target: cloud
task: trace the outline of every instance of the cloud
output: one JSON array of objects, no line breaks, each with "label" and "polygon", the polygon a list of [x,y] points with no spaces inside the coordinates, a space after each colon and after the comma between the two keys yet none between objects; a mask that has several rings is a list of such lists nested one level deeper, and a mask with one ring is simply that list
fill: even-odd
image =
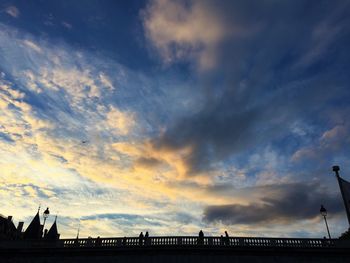
[{"label": "cloud", "polygon": [[296,62],[295,66],[307,66],[323,59],[322,55],[328,52],[332,49],[332,43],[334,43],[334,39],[338,38],[341,33],[343,29],[343,25],[339,24],[337,20],[341,17],[343,12],[349,7],[348,3],[344,2],[339,2],[338,5],[334,6],[330,11],[328,16],[317,23],[315,27],[310,30],[310,42],[306,44],[305,50],[305,54]]},{"label": "cloud", "polygon": [[142,15],[146,36],[155,47],[160,54],[165,63],[171,63],[175,61],[182,60],[192,59],[196,60],[200,68],[205,69],[212,68],[216,63],[216,50],[217,46],[227,35],[231,33],[230,29],[221,18],[219,14],[216,14],[214,9],[210,9],[204,2],[192,1],[187,2],[183,1],[154,0],[149,2]]},{"label": "cloud", "polygon": [[140,232],[149,231],[151,236],[164,235],[172,235],[174,227],[183,233],[192,234],[197,232],[196,226],[193,224],[200,219],[187,212],[178,212],[174,211],[170,213],[163,213],[163,212],[147,215],[132,214],[114,213],[98,214],[87,216],[81,218],[81,225],[85,228],[91,225],[97,226],[104,225],[99,229],[102,229],[108,233],[108,227],[114,231],[118,236],[138,236]]},{"label": "cloud", "polygon": [[106,87],[107,87],[113,90],[114,88],[114,87],[111,80],[110,80],[108,76],[107,77],[104,73],[100,73],[99,75],[101,83]]},{"label": "cloud", "polygon": [[[204,220],[211,222],[219,221],[225,224],[244,224],[253,225],[278,223],[289,224],[299,220],[309,220],[319,216],[318,210],[321,204],[325,205],[333,216],[340,213],[343,209],[339,196],[331,195],[318,183],[289,183],[291,184],[273,185],[265,186],[263,190],[266,196],[257,201],[246,205],[234,204],[211,206],[206,207],[204,211]],[[262,190],[260,187],[256,190]]]},{"label": "cloud", "polygon": [[348,135],[348,127],[347,127],[344,125],[336,125],[336,126],[329,130],[323,133],[320,140],[323,144],[338,143],[340,142],[338,141],[344,141],[349,140]]},{"label": "cloud", "polygon": [[[0,152],[3,157],[0,162],[3,172],[0,176],[0,183],[26,185],[13,189],[17,196],[3,208],[17,217],[31,215],[39,203],[45,203],[62,214],[73,214],[77,217],[111,213],[134,213],[146,215],[150,218],[152,213],[166,212],[169,207],[177,214],[182,208],[175,205],[179,196],[185,196],[189,200],[194,194],[181,193],[176,195],[177,190],[167,184],[170,179],[182,174],[182,162],[178,162],[178,156],[165,151],[161,153],[152,150],[147,139],[150,130],[138,128],[147,117],[148,106],[143,105],[153,94],[141,85],[151,85],[149,80],[114,62],[96,57],[88,52],[74,49],[64,44],[51,44],[49,40],[41,39],[6,26],[0,25],[2,29],[0,33],[0,51],[0,55],[6,62],[1,69],[7,73],[2,74],[0,96]],[[106,234],[116,229],[122,234],[121,225],[116,224],[110,229],[98,226],[100,218],[85,220],[86,225],[84,234],[99,233]],[[69,228],[77,218],[64,219],[65,229],[61,231],[64,237],[72,232]],[[34,197],[23,203],[24,211],[15,210],[17,204],[29,194]],[[0,196],[8,199],[9,186],[1,191]],[[97,207],[93,212],[87,208],[92,205]],[[160,108],[158,103],[152,103],[151,107]],[[165,227],[160,227],[159,233],[166,232]],[[37,52],[33,46],[40,47],[42,52]],[[132,104],[123,103],[132,97]],[[163,218],[164,225],[169,225],[168,221]],[[46,189],[46,195],[38,189]],[[138,96],[142,93],[148,97]],[[142,103],[137,99],[142,97]]]},{"label": "cloud", "polygon": [[350,144],[349,128],[349,124],[346,122],[341,124],[337,124],[333,127],[328,130],[322,132],[320,136],[314,142],[312,145],[300,147],[299,149],[295,151],[291,158],[292,162],[298,162],[308,160],[308,161],[325,162],[329,162],[329,156],[336,155],[340,155]]},{"label": "cloud", "polygon": [[[188,175],[194,175],[214,170],[222,165],[247,154],[258,154],[271,144],[288,154],[294,140],[302,143],[307,136],[302,136],[295,133],[295,122],[304,127],[316,118],[312,133],[316,129],[320,129],[324,124],[331,125],[326,119],[321,120],[324,113],[331,109],[334,102],[350,96],[346,88],[348,79],[344,74],[338,75],[340,69],[348,63],[342,58],[349,56],[340,49],[333,50],[321,48],[318,57],[328,57],[326,66],[318,65],[319,60],[315,58],[303,66],[295,66],[298,60],[304,58],[309,46],[316,40],[308,32],[317,31],[323,20],[329,21],[341,31],[348,32],[346,12],[336,12],[330,20],[328,10],[321,8],[320,15],[312,18],[286,15],[291,9],[295,14],[307,7],[303,4],[271,3],[260,3],[256,1],[256,9],[260,13],[248,12],[249,17],[243,16],[250,7],[243,2],[231,4],[227,2],[220,7],[220,11],[225,19],[229,9],[232,13],[233,21],[245,29],[258,28],[253,35],[241,39],[230,35],[220,49],[217,66],[210,74],[198,74],[202,87],[195,87],[206,96],[199,101],[197,110],[175,120],[165,128],[163,133],[152,140],[155,149],[177,152],[186,147],[190,148],[187,155],[182,156]],[[329,35],[326,46],[336,43],[345,48],[346,42],[339,33]],[[187,5],[172,2],[168,8],[178,10],[196,8],[197,4]],[[151,2],[150,11],[169,2]],[[175,24],[182,27],[181,15],[175,17]],[[162,11],[153,15],[164,20]],[[169,42],[159,41],[160,45]],[[338,5],[331,9],[339,9]],[[300,40],[295,44],[296,37]]]},{"label": "cloud", "polygon": [[14,142],[20,139],[22,139],[25,134],[30,135],[36,134],[41,130],[46,130],[52,128],[52,125],[49,121],[37,118],[30,105],[24,101],[25,95],[24,93],[19,91],[12,87],[10,83],[0,80],[0,107],[2,110],[0,116],[1,124],[0,131],[8,136]]},{"label": "cloud", "polygon": [[107,122],[108,126],[115,130],[117,134],[126,135],[128,134],[135,125],[135,118],[134,114],[126,112],[123,112],[113,107],[111,107],[111,108],[107,113]]},{"label": "cloud", "polygon": [[[7,47],[8,52],[0,54],[7,62],[4,66],[7,73],[1,81],[0,100],[0,131],[7,139],[0,141],[0,152],[7,152],[2,164],[8,168],[6,172],[8,176],[16,170],[18,174],[17,180],[32,180],[36,184],[43,180],[47,184],[57,184],[56,188],[65,182],[70,182],[77,176],[96,180],[101,182],[108,178],[115,178],[119,175],[118,170],[119,165],[114,162],[119,160],[118,153],[109,148],[110,142],[117,139],[120,134],[127,135],[131,128],[135,126],[135,113],[129,110],[121,111],[117,106],[104,101],[105,96],[111,96],[113,89],[108,81],[109,77],[104,75],[102,68],[96,69],[84,62],[84,55],[76,54],[72,57],[66,47],[57,47],[53,50],[46,41],[41,42],[25,34],[16,35],[10,28],[2,26],[3,30],[0,36],[0,46],[6,46],[8,42],[14,43],[11,47]],[[95,171],[98,166],[104,167],[106,177],[101,181],[101,176]],[[13,58],[13,54],[26,54],[19,62]],[[7,162],[21,164],[22,169],[18,169],[17,165],[7,166]],[[45,52],[32,52],[33,47],[39,47]],[[42,175],[38,177],[29,175],[32,170]],[[128,188],[126,182],[123,187],[117,182],[114,187]],[[82,144],[83,139],[89,141],[86,145]],[[107,140],[102,139],[108,134]],[[104,80],[101,82],[99,76]],[[17,80],[14,84],[13,78]]]},{"label": "cloud", "polygon": [[27,39],[23,41],[23,45],[24,44],[35,51],[39,53],[43,52],[42,51],[40,47],[38,45],[31,41]]},{"label": "cloud", "polygon": [[61,22],[62,26],[63,26],[69,30],[71,30],[73,27],[71,24],[65,21],[63,21]]},{"label": "cloud", "polygon": [[115,214],[108,213],[110,214],[96,214],[92,216],[90,216],[82,217],[81,220],[102,219],[106,219],[116,221],[114,222],[120,221],[121,225],[137,226],[140,227],[141,225],[145,226],[162,226],[162,224],[157,220],[151,220],[146,217],[138,215],[132,214],[121,214],[113,213]]},{"label": "cloud", "polygon": [[5,8],[5,11],[6,13],[14,18],[18,18],[20,16],[20,12],[18,8],[14,6],[9,6]]},{"label": "cloud", "polygon": [[137,159],[135,163],[137,167],[138,166],[143,166],[147,168],[151,168],[162,164],[162,163],[159,159],[151,157],[141,157]]}]

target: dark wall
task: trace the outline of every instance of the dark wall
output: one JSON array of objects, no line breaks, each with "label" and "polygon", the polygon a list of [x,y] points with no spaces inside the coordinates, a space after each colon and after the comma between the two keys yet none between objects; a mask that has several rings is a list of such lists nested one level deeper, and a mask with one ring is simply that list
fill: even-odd
[{"label": "dark wall", "polygon": [[194,263],[198,262],[205,263],[220,263],[257,262],[261,263],[268,262],[294,263],[309,262],[321,263],[328,262],[349,262],[350,251],[346,249],[342,250],[295,250],[291,249],[285,250],[268,249],[270,250],[260,249],[248,249],[244,250],[230,249],[217,249],[213,250],[203,249],[163,249],[159,250],[155,249],[130,249],[126,250],[100,249],[79,249],[67,251],[68,250],[48,250],[44,251],[31,249],[30,251],[20,250],[22,251],[0,251],[0,263],[14,262],[18,263],[37,262],[41,263],[54,262],[58,262],[62,263],[69,262],[95,262],[102,263],[106,262],[121,263],[179,263]]}]

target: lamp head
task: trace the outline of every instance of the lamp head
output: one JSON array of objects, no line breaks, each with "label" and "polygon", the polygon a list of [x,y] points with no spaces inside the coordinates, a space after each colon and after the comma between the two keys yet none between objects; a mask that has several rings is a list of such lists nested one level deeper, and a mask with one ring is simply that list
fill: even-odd
[{"label": "lamp head", "polygon": [[43,213],[44,218],[47,218],[49,216],[50,212],[49,213],[49,209],[47,206],[47,208]]},{"label": "lamp head", "polygon": [[321,215],[325,217],[326,215],[327,217],[327,212],[326,208],[322,205],[321,204],[320,213]]},{"label": "lamp head", "polygon": [[334,172],[338,172],[340,169],[340,167],[338,166],[333,166],[332,169]]}]

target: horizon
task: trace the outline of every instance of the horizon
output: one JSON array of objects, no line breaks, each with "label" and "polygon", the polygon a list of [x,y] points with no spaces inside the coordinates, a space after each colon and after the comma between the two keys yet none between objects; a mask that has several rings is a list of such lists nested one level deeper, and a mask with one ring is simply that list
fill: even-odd
[{"label": "horizon", "polygon": [[45,224],[50,226],[56,214],[61,238],[75,237],[79,224],[81,237],[137,235],[142,231],[154,236],[174,234],[196,236],[201,228],[206,235],[221,235],[226,230],[232,236],[290,237],[322,237],[327,235],[323,219],[319,212],[322,203],[328,210],[327,218],[332,237],[338,237],[349,228],[337,180],[332,171],[332,165],[340,165],[340,177],[350,182],[350,125],[348,118],[350,111],[350,54],[347,50],[350,45],[350,1],[320,1],[316,3],[303,1],[279,2],[274,1],[150,0],[119,2],[106,0],[70,1],[0,1],[0,214],[12,215],[15,222],[24,221],[26,228],[39,207],[50,207],[51,215]]}]

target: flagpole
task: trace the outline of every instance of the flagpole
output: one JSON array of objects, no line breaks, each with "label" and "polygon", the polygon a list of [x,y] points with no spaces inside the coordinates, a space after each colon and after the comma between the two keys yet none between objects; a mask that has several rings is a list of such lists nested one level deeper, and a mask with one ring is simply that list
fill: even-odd
[{"label": "flagpole", "polygon": [[344,193],[341,181],[339,180],[341,179],[339,174],[339,170],[340,170],[339,166],[333,166],[333,171],[335,172],[338,182],[340,189],[344,204],[346,212],[349,225],[350,227],[350,216],[349,212],[350,210],[344,195]]}]

